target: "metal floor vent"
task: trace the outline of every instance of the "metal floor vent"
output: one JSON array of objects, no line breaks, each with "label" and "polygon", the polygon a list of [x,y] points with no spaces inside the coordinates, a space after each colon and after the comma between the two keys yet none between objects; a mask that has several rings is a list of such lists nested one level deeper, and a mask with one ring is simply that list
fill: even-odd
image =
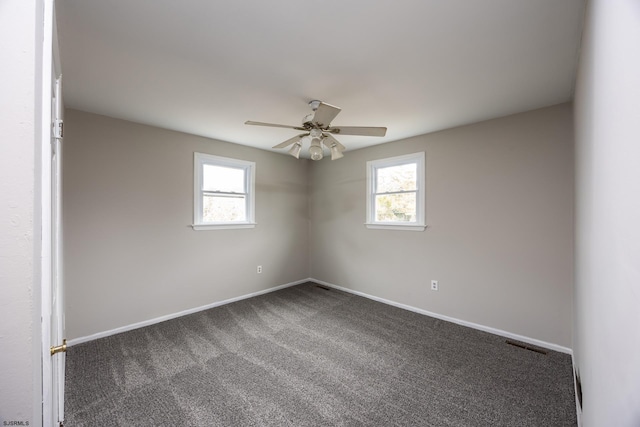
[{"label": "metal floor vent", "polygon": [[331,290],[330,288],[322,285],[316,285],[316,287],[329,291]]},{"label": "metal floor vent", "polygon": [[539,348],[531,346],[527,344],[512,340],[509,339],[505,342],[510,345],[511,345],[531,351],[546,355],[548,352]]}]

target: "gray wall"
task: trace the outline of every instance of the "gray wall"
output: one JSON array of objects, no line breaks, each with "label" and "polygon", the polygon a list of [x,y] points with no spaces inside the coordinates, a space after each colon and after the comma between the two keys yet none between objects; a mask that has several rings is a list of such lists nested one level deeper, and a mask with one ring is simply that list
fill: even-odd
[{"label": "gray wall", "polygon": [[640,41],[640,6],[637,1],[627,0],[614,1],[594,0],[589,3],[585,26],[575,103],[576,109],[576,269],[574,354],[576,369],[580,371],[583,393],[582,426],[611,426],[628,427],[640,425],[640,103],[640,57],[637,52]]},{"label": "gray wall", "polygon": [[41,136],[40,127],[42,87],[43,10],[41,1],[5,0],[0,4],[0,52],[2,59],[0,70],[0,81],[5,83],[0,100],[0,127],[3,131],[0,146],[0,425],[13,421],[22,421],[34,426],[41,424],[42,385],[41,376],[41,301],[40,297],[41,261],[40,158]]},{"label": "gray wall", "polygon": [[[66,314],[68,339],[82,337],[281,285],[308,277],[308,243],[307,162],[257,149],[208,139],[67,109],[65,119],[63,195],[65,273],[67,297]],[[195,231],[189,227],[193,220],[193,151],[256,162],[256,229]],[[256,265],[263,265],[263,274],[256,274]]]},{"label": "gray wall", "polygon": [[[345,153],[344,159],[311,164],[310,235],[310,277],[438,314],[571,348],[572,343],[573,225],[573,142],[571,105],[564,104],[552,107]],[[410,153],[426,151],[426,216],[428,227],[424,232],[365,229],[366,161]],[[429,291],[430,278],[439,280],[440,291]]]},{"label": "gray wall", "polygon": [[[572,107],[566,104],[351,152],[339,161],[297,161],[291,157],[71,110],[66,115],[64,186],[64,210],[68,338],[82,337],[310,277],[428,311],[571,348],[573,185]],[[194,232],[188,226],[192,219],[192,151],[199,151],[257,162],[257,229]],[[427,161],[427,229],[424,233],[365,229],[365,161],[425,150]],[[429,279],[440,280],[439,292],[428,290]],[[257,264],[265,266],[262,276],[254,273]]]}]

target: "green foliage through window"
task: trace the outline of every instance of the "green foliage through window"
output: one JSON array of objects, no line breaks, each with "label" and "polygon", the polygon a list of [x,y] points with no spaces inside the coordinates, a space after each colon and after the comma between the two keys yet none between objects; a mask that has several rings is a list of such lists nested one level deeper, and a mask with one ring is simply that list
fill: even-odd
[{"label": "green foliage through window", "polygon": [[417,168],[417,163],[408,163],[395,166],[375,168],[375,220],[378,222],[416,222],[416,216]]}]

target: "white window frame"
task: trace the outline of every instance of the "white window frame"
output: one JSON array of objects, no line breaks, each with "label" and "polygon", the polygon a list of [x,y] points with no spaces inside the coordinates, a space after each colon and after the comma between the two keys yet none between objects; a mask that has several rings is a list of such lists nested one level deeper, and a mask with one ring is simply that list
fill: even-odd
[{"label": "white window frame", "polygon": [[[425,185],[425,152],[416,153],[370,161],[367,162],[367,174],[366,227],[370,229],[384,229],[410,231],[422,231],[426,228]],[[386,222],[376,221],[375,216],[375,197],[377,169],[402,165],[414,163],[417,165],[416,216],[416,222]]]},{"label": "white window frame", "polygon": [[[194,152],[194,201],[193,222],[192,226],[194,230],[238,229],[243,228],[254,228],[256,224],[255,221],[255,162],[241,160],[212,155],[204,153]],[[246,217],[246,221],[239,221],[217,222],[214,223],[204,222],[202,217],[203,205],[203,171],[205,165],[210,165],[234,168],[243,169],[245,174],[245,187]]]}]

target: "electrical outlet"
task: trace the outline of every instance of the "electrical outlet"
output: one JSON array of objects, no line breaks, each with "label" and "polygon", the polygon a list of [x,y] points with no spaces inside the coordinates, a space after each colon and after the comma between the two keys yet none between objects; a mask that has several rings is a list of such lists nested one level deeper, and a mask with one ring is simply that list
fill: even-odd
[{"label": "electrical outlet", "polygon": [[260,265],[258,266],[257,267],[257,272],[258,274],[262,273],[262,266]]},{"label": "electrical outlet", "polygon": [[438,281],[436,280],[431,280],[431,290],[436,291],[438,291]]}]

